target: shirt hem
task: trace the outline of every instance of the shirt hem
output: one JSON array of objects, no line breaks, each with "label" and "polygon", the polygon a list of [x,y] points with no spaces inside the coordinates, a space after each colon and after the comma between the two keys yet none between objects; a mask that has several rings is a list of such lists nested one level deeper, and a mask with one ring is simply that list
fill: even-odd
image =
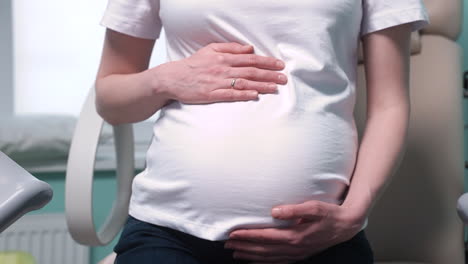
[{"label": "shirt hem", "polygon": [[212,241],[227,240],[229,237],[226,235],[221,235],[227,232],[226,228],[220,228],[209,225],[199,223],[190,221],[172,216],[165,213],[158,212],[158,218],[149,216],[138,212],[145,212],[144,208],[134,205],[133,204],[131,208],[130,206],[129,214],[133,217],[141,221],[170,228],[179,231],[183,232],[187,234],[195,236],[199,238]]},{"label": "shirt hem", "polygon": [[[170,228],[203,239],[213,241],[224,241],[229,239],[229,236],[225,234],[230,231],[226,228],[220,227],[222,228],[213,226],[190,221],[172,216],[165,213],[158,212],[159,218],[152,217],[148,217],[148,216],[138,212],[145,212],[144,208],[133,204],[129,211],[129,215],[141,221]],[[359,231],[365,230],[368,225],[368,218],[366,218],[363,225]]]},{"label": "shirt hem", "polygon": [[394,10],[394,11],[377,14],[368,18],[368,20],[363,22],[363,29],[361,32],[361,37],[367,34],[371,33],[387,28],[408,23],[412,23],[411,28],[412,31],[416,31],[421,29],[429,24],[429,18],[427,13],[424,8],[417,7],[413,8],[399,10]]},{"label": "shirt hem", "polygon": [[112,14],[106,13],[102,18],[99,24],[103,26],[118,32],[131,36],[139,38],[156,40],[160,37],[161,27],[154,26],[156,30],[152,30],[154,31],[144,29],[144,25],[140,23],[136,22],[132,23],[116,15]]}]

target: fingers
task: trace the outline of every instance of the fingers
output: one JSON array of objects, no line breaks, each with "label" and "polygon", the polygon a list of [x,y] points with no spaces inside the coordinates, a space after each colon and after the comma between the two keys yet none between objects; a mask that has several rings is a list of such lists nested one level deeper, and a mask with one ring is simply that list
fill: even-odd
[{"label": "fingers", "polygon": [[208,96],[210,101],[241,101],[254,100],[258,99],[258,92],[254,90],[244,91],[239,90],[235,89],[218,89],[211,91]]},{"label": "fingers", "polygon": [[300,236],[303,232],[302,227],[296,226],[286,228],[271,228],[253,229],[249,229],[237,230],[231,233],[230,234],[230,239],[243,240],[251,241],[256,242],[268,244],[279,244],[284,243],[292,245],[298,245],[300,241],[301,237]]},{"label": "fingers", "polygon": [[312,200],[300,204],[280,206],[283,207],[280,214],[278,218],[285,219],[289,219],[295,217],[301,217],[305,220],[319,220],[325,218],[329,214],[331,209],[337,208],[337,205],[330,204],[319,201]]},{"label": "fingers", "polygon": [[253,81],[268,82],[275,83],[283,85],[287,83],[287,77],[285,74],[273,71],[254,68],[255,67],[240,67],[238,68],[233,68],[229,70],[230,71],[225,74],[229,75],[225,77],[240,78],[251,80]]},{"label": "fingers", "polygon": [[249,45],[243,45],[238,43],[232,42],[230,43],[212,43],[207,46],[208,47],[213,50],[217,52],[224,53],[240,54],[243,53],[252,53],[253,51],[253,46]]},{"label": "fingers", "polygon": [[249,45],[243,45],[236,43],[212,43],[208,46],[214,51],[218,52],[217,58],[218,62],[225,63],[228,65],[235,67],[247,67],[249,66],[263,69],[280,70],[284,69],[285,63],[281,60],[271,57],[257,55],[253,54],[253,46]]},{"label": "fingers", "polygon": [[229,248],[235,250],[235,253],[240,251],[243,252],[257,255],[261,256],[272,257],[285,256],[283,255],[292,256],[299,256],[303,253],[304,249],[298,246],[294,246],[286,244],[266,244],[254,242],[238,240],[230,240],[225,244],[225,248]]},{"label": "fingers", "polygon": [[271,83],[265,82],[260,82],[237,78],[234,87],[231,86],[231,80],[233,79],[228,79],[229,83],[228,85],[226,81],[226,86],[225,86],[227,89],[232,88],[239,90],[256,90],[261,93],[275,93],[279,90],[278,89],[276,84],[272,82]]},{"label": "fingers", "polygon": [[272,57],[269,57],[252,54],[218,54],[218,61],[222,62],[233,67],[254,67],[262,69],[276,70],[280,70],[284,69],[285,65],[283,61]]},{"label": "fingers", "polygon": [[276,93],[278,90],[277,85],[274,83],[260,82],[243,79],[237,79],[234,87],[231,87],[231,83],[232,79],[227,79],[222,82],[220,86],[225,88],[216,89],[210,92],[209,96],[210,100],[235,101],[241,101],[254,100],[258,99],[258,93]]},{"label": "fingers", "polygon": [[[187,90],[183,90],[183,94],[174,96],[180,101],[186,103],[199,103],[223,101],[235,101],[258,100],[258,93],[276,93],[278,90],[277,84],[283,85],[287,83],[287,76],[279,71],[285,68],[284,62],[275,58],[271,57],[260,56],[253,54],[254,47],[250,45],[244,45],[232,42],[233,43],[212,43],[199,50],[197,53],[189,57],[186,61],[190,70],[188,75],[193,75],[186,79],[193,79],[202,85],[205,92],[202,99],[199,93],[187,94]],[[231,86],[233,79],[236,79],[235,85]]]}]

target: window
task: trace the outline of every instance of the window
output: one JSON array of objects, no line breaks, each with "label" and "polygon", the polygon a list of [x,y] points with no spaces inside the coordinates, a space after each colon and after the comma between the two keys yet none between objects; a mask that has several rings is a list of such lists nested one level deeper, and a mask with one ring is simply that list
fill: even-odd
[{"label": "window", "polygon": [[[94,80],[99,64],[105,28],[98,25],[107,4],[107,0],[82,0],[78,1],[64,0],[44,0],[40,1],[14,0],[12,4],[14,63],[14,112],[18,114],[42,113],[67,114],[78,115],[85,98]],[[156,44],[151,62],[151,67],[162,63],[166,60],[164,31]]]},{"label": "window", "polygon": [[[75,120],[94,81],[99,64],[104,36],[105,28],[99,25],[108,0],[46,0],[38,1],[16,0],[0,1],[0,28],[6,32],[0,39],[0,58],[7,58],[0,61],[0,77],[5,77],[6,81],[0,79],[0,113],[7,117],[2,123],[4,131],[0,130],[0,149],[10,156],[23,159],[22,165],[35,164],[41,158],[40,166],[25,166],[33,170],[64,170],[68,146],[65,142],[71,142]],[[135,126],[137,166],[143,166],[144,156],[151,133],[151,123],[144,122]],[[165,35],[163,30],[154,49],[150,64],[153,67],[166,61]],[[103,142],[101,148],[109,151],[101,151],[101,161],[113,151],[112,142]],[[59,136],[44,130],[44,122],[35,117],[45,115],[49,129],[58,131]],[[46,118],[51,114],[76,116],[64,118]],[[55,156],[45,161],[44,151]],[[53,154],[50,149],[55,145],[58,146]],[[109,128],[104,134],[106,139],[109,135]],[[29,135],[33,132],[35,140]],[[103,164],[102,169],[109,165]],[[158,112],[152,119],[157,118]]]}]

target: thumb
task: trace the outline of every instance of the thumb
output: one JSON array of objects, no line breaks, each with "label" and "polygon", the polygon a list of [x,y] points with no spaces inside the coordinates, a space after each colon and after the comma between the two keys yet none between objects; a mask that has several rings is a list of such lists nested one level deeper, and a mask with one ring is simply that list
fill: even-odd
[{"label": "thumb", "polygon": [[279,219],[295,219],[302,218],[310,220],[320,219],[327,215],[328,209],[326,203],[319,201],[312,200],[314,201],[308,201],[300,204],[290,205],[283,205],[272,208],[272,216]]}]

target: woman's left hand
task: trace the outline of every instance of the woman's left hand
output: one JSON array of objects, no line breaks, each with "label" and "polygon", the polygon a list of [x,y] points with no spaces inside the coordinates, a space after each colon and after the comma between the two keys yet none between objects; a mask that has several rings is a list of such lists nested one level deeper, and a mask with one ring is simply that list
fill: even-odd
[{"label": "woman's left hand", "polygon": [[[361,229],[365,220],[365,217],[357,215],[353,208],[312,200],[301,204],[291,205],[284,205],[276,207],[272,210],[272,216],[279,219],[284,219],[295,220],[296,224],[286,228],[246,229],[232,231],[224,247],[234,249],[234,258],[244,259],[254,261],[250,263],[264,263],[286,264],[301,260],[318,253],[332,246],[348,240],[357,234]],[[277,208],[282,208],[279,210],[274,210]]]}]

